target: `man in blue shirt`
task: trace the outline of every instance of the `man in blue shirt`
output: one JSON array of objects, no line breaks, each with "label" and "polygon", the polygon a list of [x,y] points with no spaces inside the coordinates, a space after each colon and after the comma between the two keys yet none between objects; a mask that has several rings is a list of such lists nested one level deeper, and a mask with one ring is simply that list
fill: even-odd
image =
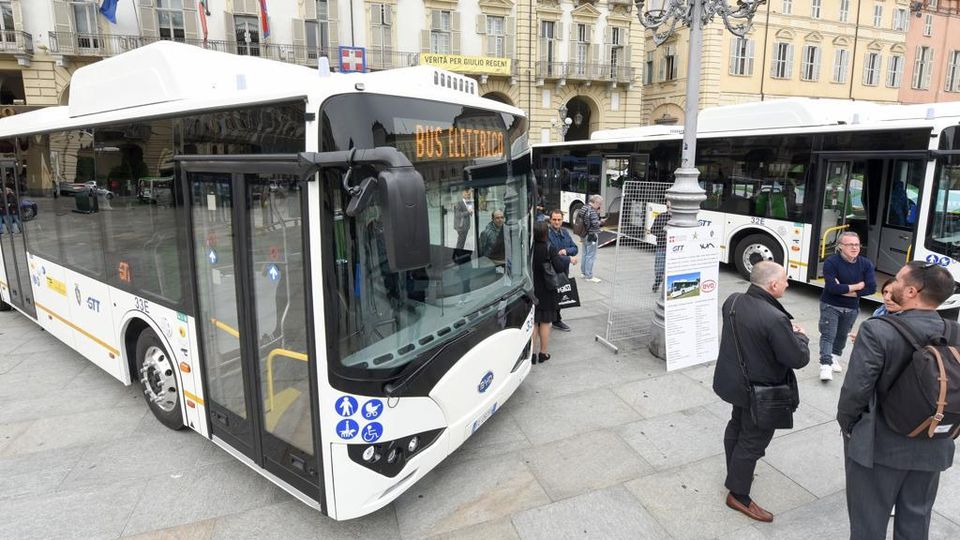
[{"label": "man in blue shirt", "polygon": [[[577,263],[578,248],[571,235],[562,227],[563,221],[563,215],[562,211],[558,209],[553,209],[550,214],[550,227],[548,231],[548,241],[549,245],[556,249],[560,258],[564,263],[564,267],[563,272],[569,275],[569,265]],[[560,319],[553,323],[553,327],[562,331],[570,331],[570,327]]]},{"label": "man in blue shirt", "polygon": [[849,333],[859,314],[859,298],[874,293],[876,289],[874,265],[870,260],[860,254],[861,246],[859,236],[853,232],[843,232],[838,239],[837,254],[832,255],[825,260],[823,268],[825,284],[821,297],[819,327],[820,335],[820,381],[829,381],[833,379],[833,373],[842,371],[839,361]]}]

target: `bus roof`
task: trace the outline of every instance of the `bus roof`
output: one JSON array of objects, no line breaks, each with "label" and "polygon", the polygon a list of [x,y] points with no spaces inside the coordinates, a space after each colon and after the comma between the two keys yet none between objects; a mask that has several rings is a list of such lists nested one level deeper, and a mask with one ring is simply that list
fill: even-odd
[{"label": "bus roof", "polygon": [[[699,134],[738,131],[784,130],[838,126],[859,126],[865,129],[882,129],[885,122],[904,121],[927,122],[939,118],[960,116],[960,102],[909,105],[881,104],[863,101],[805,98],[792,98],[707,108],[700,112],[698,119],[698,130]],[[650,125],[597,131],[591,135],[591,141],[623,141],[654,136],[683,134],[683,126]]]},{"label": "bus roof", "polygon": [[330,95],[360,91],[456,103],[525,116],[521,109],[477,96],[477,83],[468,77],[426,65],[369,73],[341,74],[260,58],[213,51],[171,41],[161,41],[79,68],[71,78],[69,105],[44,108],[0,120],[0,138],[10,136],[207,110],[300,99],[323,99]]}]

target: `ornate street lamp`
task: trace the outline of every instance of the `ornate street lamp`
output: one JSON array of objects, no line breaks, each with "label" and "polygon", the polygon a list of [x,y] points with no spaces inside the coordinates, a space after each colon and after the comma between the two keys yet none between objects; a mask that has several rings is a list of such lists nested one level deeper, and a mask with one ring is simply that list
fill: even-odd
[{"label": "ornate street lamp", "polygon": [[[750,30],[754,14],[766,0],[737,0],[736,5],[730,5],[727,0],[652,0],[650,9],[645,8],[646,0],[634,0],[640,24],[653,32],[653,42],[658,46],[673,36],[679,26],[689,26],[689,44],[683,144],[680,165],[675,172],[675,183],[666,193],[666,198],[672,205],[669,227],[698,227],[697,216],[700,204],[706,198],[704,190],[698,184],[699,171],[695,166],[697,121],[699,105],[699,91],[701,71],[702,29],[718,15],[728,30],[735,35],[742,37]],[[659,358],[665,358],[664,314],[663,295],[657,301],[649,350]]]},{"label": "ornate street lamp", "polygon": [[560,121],[559,125],[561,134],[561,140],[565,140],[566,135],[570,127],[574,120],[567,116],[568,112],[568,109],[565,104],[561,104],[560,108],[558,110]]}]

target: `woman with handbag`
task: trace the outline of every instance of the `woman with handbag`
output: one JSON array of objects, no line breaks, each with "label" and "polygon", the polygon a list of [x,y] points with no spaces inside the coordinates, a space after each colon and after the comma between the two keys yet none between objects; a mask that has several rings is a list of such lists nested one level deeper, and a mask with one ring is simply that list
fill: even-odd
[{"label": "woman with handbag", "polygon": [[723,323],[719,353],[714,375],[713,389],[720,398],[732,405],[732,415],[724,434],[727,473],[725,485],[729,491],[726,501],[727,506],[759,521],[770,522],[774,517],[749,497],[757,461],[763,457],[776,429],[792,428],[792,415],[799,403],[795,371],[809,364],[809,339],[779,302],[788,285],[785,269],[771,260],[754,264],[750,278],[751,285],[745,293],[735,293],[726,300],[722,308]]},{"label": "woman with handbag", "polygon": [[550,359],[548,347],[552,324],[559,320],[559,310],[557,304],[558,273],[562,272],[564,264],[557,252],[548,242],[548,224],[544,222],[536,222],[533,229],[533,243],[532,271],[534,290],[537,301],[534,316],[536,328],[535,336],[539,339],[539,352],[532,355],[532,364],[541,363]]}]

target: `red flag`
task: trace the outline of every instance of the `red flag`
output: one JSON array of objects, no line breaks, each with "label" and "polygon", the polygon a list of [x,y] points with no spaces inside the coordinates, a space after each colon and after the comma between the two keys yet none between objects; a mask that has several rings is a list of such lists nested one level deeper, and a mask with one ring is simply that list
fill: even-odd
[{"label": "red flag", "polygon": [[206,0],[199,0],[198,7],[199,12],[202,31],[203,39],[203,44],[206,45],[207,44],[208,36],[207,15],[210,13],[207,7]]},{"label": "red flag", "polygon": [[265,38],[269,37],[270,33],[266,0],[259,0],[260,7],[261,23],[262,33],[262,37]]}]

